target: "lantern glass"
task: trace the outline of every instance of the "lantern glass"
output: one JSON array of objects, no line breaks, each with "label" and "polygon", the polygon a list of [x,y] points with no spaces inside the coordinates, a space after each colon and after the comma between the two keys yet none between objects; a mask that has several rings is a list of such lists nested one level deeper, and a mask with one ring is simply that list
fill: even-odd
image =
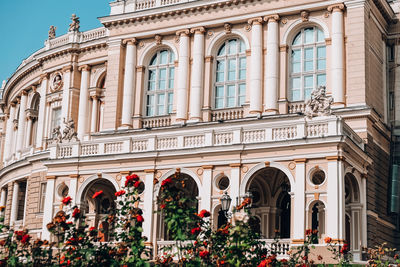
[{"label": "lantern glass", "polygon": [[226,212],[228,211],[232,201],[231,197],[226,193],[228,192],[225,192],[223,196],[221,198],[221,207],[222,211]]}]

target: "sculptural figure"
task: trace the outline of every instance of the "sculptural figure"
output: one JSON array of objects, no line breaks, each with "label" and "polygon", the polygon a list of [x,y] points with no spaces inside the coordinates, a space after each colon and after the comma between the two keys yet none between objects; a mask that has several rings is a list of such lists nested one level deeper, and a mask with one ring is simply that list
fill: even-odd
[{"label": "sculptural figure", "polygon": [[68,33],[69,32],[79,32],[80,24],[79,17],[76,16],[76,14],[72,14],[71,18],[72,22],[69,25]]},{"label": "sculptural figure", "polygon": [[326,96],[326,87],[324,86],[320,86],[312,91],[311,96],[311,98],[306,102],[305,115],[309,118],[311,118],[317,116],[326,116],[331,114],[331,105],[333,101],[333,98],[329,96],[330,97]]},{"label": "sculptural figure", "polygon": [[65,140],[70,141],[73,139],[75,140],[73,141],[78,141],[77,134],[75,130],[75,125],[73,119],[69,119],[67,122],[64,117],[64,121],[65,127],[63,131],[63,135],[62,139]]},{"label": "sculptural figure", "polygon": [[56,36],[56,32],[55,32],[57,28],[55,26],[51,25],[49,30],[48,33],[48,39],[50,40],[55,38]]},{"label": "sculptural figure", "polygon": [[54,144],[62,143],[62,135],[60,130],[60,126],[56,126],[58,127],[55,127],[52,131],[53,138],[52,139]]}]

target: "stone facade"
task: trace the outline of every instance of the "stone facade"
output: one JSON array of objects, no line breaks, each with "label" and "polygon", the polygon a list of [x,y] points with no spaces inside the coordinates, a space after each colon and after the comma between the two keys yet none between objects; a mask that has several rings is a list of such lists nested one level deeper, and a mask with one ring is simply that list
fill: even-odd
[{"label": "stone facade", "polygon": [[[227,191],[235,204],[249,191],[255,195],[253,213],[259,218],[261,235],[270,242],[275,229],[280,230],[286,247],[304,242],[306,228],[318,229],[321,245],[325,236],[349,242],[356,261],[362,258],[361,247],[372,246],[385,241],[391,246],[400,246],[399,221],[396,212],[390,212],[392,176],[392,121],[396,119],[397,79],[396,57],[392,60],[389,55],[397,51],[397,1],[354,1],[293,0],[289,1],[206,0],[146,1],[127,0],[111,2],[111,15],[99,18],[104,27],[85,32],[73,31],[45,42],[45,46],[26,59],[2,88],[0,135],[1,155],[0,186],[2,190],[0,204],[5,206],[6,224],[27,228],[42,238],[51,238],[45,226],[60,208],[60,200],[68,194],[85,212],[91,225],[98,227],[115,193],[122,187],[125,176],[134,172],[144,180],[145,188],[142,194],[145,222],[144,231],[155,251],[168,243],[160,216],[154,214],[160,182],[178,171],[188,179],[191,194],[197,194],[200,209],[211,210],[214,227],[218,226],[221,195]],[[53,140],[54,128],[64,133],[66,122],[73,119],[78,140]],[[312,94],[312,116],[306,116],[310,95],[321,86],[326,86],[326,94]],[[105,190],[104,203],[94,203],[90,196],[99,189]]]}]

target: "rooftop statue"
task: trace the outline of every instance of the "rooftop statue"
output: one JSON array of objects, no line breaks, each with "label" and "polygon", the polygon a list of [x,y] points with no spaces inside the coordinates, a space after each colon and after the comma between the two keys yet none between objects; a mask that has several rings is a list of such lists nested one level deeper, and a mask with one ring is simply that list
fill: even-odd
[{"label": "rooftop statue", "polygon": [[50,40],[55,38],[56,36],[56,30],[57,28],[55,26],[51,25],[49,30],[48,33],[48,39]]},{"label": "rooftop statue", "polygon": [[53,138],[52,139],[54,144],[62,143],[62,137],[60,129],[60,126],[56,126],[58,127],[55,127],[52,131]]},{"label": "rooftop statue", "polygon": [[326,116],[331,114],[331,105],[333,101],[333,98],[329,96],[326,96],[326,87],[324,86],[320,86],[312,91],[310,99],[306,101],[305,114],[307,117],[311,119],[312,117],[319,116]]},{"label": "rooftop statue", "polygon": [[79,32],[80,24],[79,17],[76,16],[76,14],[72,14],[71,18],[72,22],[69,25],[68,33],[69,32]]}]

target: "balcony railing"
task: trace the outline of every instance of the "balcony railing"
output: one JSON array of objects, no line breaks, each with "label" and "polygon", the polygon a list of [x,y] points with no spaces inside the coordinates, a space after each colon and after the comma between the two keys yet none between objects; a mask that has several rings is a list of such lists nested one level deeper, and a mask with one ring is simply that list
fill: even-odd
[{"label": "balcony railing", "polygon": [[45,41],[46,50],[58,47],[72,43],[83,43],[103,38],[108,36],[108,32],[106,28],[102,27],[94,29],[84,32],[71,32],[50,40]]},{"label": "balcony railing", "polygon": [[329,117],[318,117],[311,120],[298,119],[275,122],[259,121],[255,124],[251,124],[247,122],[243,122],[231,127],[221,127],[222,124],[216,124],[206,128],[198,128],[176,131],[176,129],[157,131],[141,131],[125,137],[121,139],[109,137],[108,138],[102,137],[97,140],[81,142],[63,143],[50,145],[50,158],[57,159],[76,157],[87,157],[111,154],[131,153],[135,153],[157,151],[167,151],[208,147],[215,147],[239,144],[266,143],[293,140],[298,140],[300,145],[306,139],[344,135],[351,139],[358,146],[362,149],[364,148],[363,140],[348,126],[339,118],[333,116]]},{"label": "balcony railing", "polygon": [[130,0],[126,1],[117,1],[110,3],[111,9],[111,15],[140,11],[168,6],[185,3],[199,1],[197,0]]}]

